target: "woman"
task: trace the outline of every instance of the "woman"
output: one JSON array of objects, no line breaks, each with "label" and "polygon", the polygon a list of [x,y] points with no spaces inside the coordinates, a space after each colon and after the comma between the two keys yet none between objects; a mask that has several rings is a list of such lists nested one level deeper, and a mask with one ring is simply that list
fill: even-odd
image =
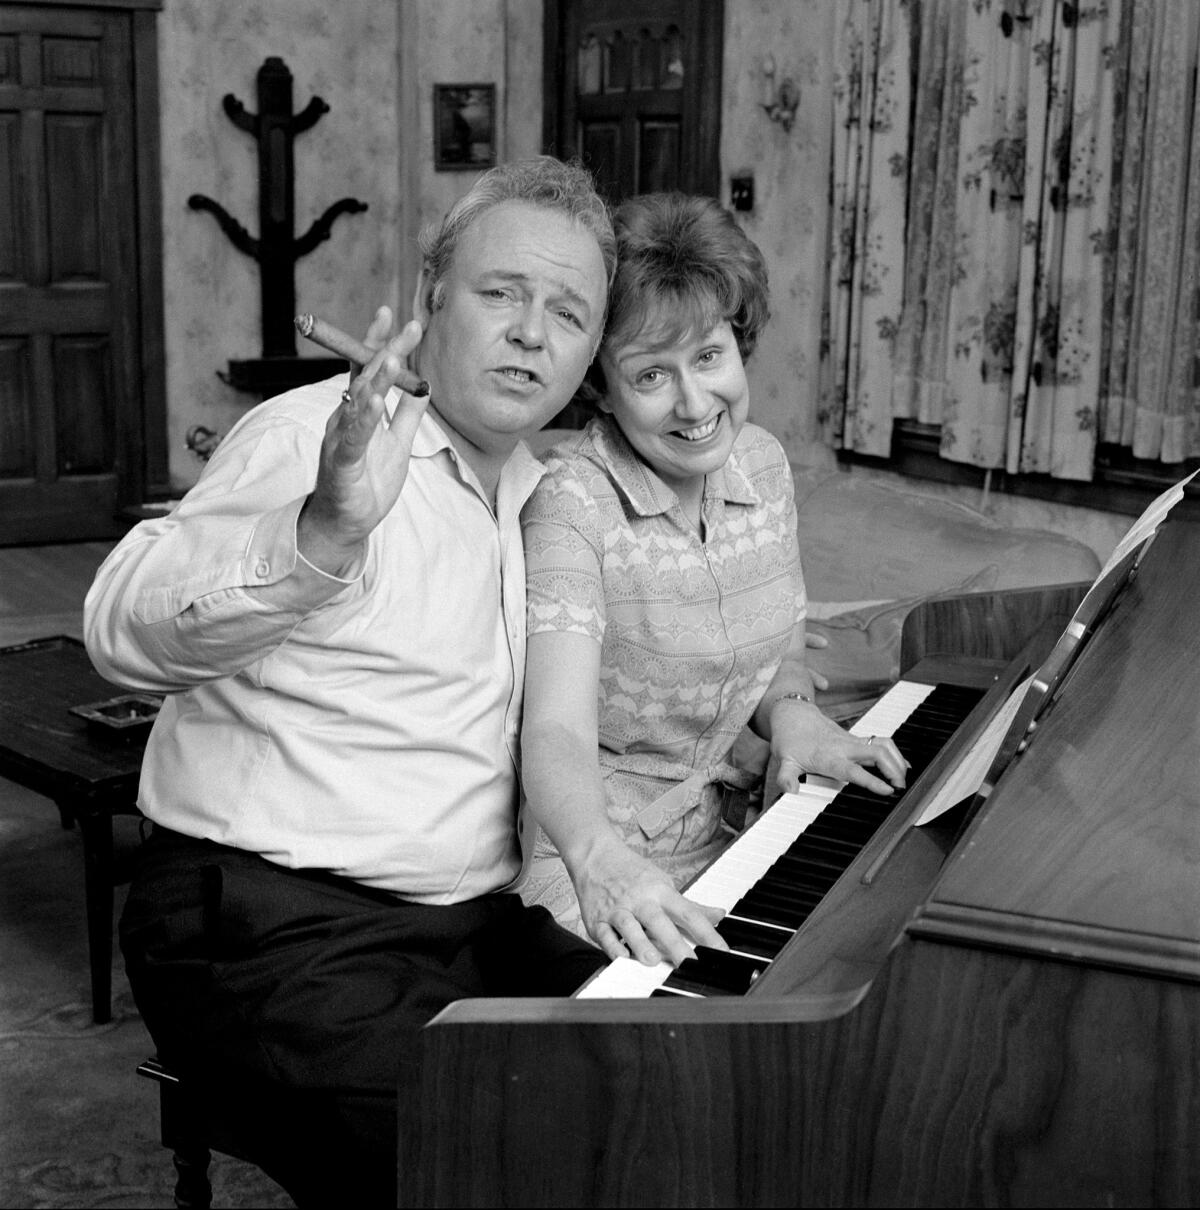
[{"label": "woman", "polygon": [[802,771],[817,772],[886,793],[904,784],[905,762],[890,740],[867,745],[824,717],[813,703],[813,683],[804,661],[805,597],[797,545],[791,471],[779,442],[748,422],[749,399],[744,364],[769,316],[766,271],[761,254],[728,213],[711,199],[661,193],[630,199],[616,213],[619,259],[607,330],[591,377],[599,412],[582,432],[546,455],[548,472],[523,513],[529,623],[522,756],[527,809],[540,828],[520,893],[617,957],[627,948],[644,961],[687,956],[680,930],[694,941],[721,945],[705,913],[676,893],[733,838],[721,816],[731,789],[746,789],[755,775],[729,761],[734,742],[747,724],[772,747],[779,790],[795,790]]}]

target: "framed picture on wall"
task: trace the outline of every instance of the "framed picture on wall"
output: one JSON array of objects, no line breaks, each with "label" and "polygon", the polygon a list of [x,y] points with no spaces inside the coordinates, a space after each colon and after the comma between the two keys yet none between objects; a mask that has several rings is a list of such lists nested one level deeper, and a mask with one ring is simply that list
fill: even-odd
[{"label": "framed picture on wall", "polygon": [[433,100],[434,170],[478,170],[493,166],[496,161],[495,99],[497,87],[493,84],[435,84]]}]

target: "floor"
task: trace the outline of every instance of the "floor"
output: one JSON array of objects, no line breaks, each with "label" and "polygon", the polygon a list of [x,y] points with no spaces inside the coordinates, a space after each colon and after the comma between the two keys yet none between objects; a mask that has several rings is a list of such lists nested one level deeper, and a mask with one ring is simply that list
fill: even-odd
[{"label": "floor", "polygon": [[111,548],[111,543],[88,542],[40,546],[0,548],[0,647],[58,634],[81,637],[82,603],[96,570]]}]

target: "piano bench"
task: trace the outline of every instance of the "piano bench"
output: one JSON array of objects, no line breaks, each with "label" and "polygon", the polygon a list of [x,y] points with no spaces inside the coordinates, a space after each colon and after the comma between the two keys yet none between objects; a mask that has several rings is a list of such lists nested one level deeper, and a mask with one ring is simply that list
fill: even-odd
[{"label": "piano bench", "polygon": [[212,1191],[208,1171],[212,1150],[249,1163],[255,1162],[233,1136],[233,1131],[214,1118],[191,1092],[183,1079],[156,1056],[152,1055],[136,1067],[137,1074],[158,1083],[160,1098],[160,1128],[162,1145],[171,1149],[177,1176],[174,1192],[174,1204],[181,1210],[211,1207]]}]

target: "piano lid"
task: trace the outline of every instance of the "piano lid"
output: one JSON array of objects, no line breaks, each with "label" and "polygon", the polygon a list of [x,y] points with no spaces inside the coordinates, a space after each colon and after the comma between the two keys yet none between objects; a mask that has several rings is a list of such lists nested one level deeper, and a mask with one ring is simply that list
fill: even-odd
[{"label": "piano lid", "polygon": [[1076,660],[1025,750],[1009,764],[909,928],[912,935],[1011,949],[1200,981],[1200,525],[1176,520],[1164,525],[1135,577]]}]

